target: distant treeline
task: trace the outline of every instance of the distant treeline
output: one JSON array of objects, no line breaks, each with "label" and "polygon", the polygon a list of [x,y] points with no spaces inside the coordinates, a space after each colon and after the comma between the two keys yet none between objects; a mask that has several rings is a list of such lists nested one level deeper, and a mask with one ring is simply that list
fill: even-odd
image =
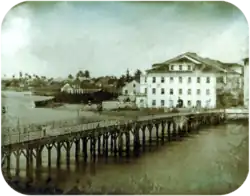
[{"label": "distant treeline", "polygon": [[100,103],[103,101],[112,100],[117,98],[119,94],[115,93],[107,92],[102,90],[96,92],[90,93],[76,94],[72,94],[64,92],[60,92],[55,95],[55,97],[54,101],[56,102],[69,103],[74,103],[76,104],[81,103],[85,103],[85,104],[91,101],[91,103]]}]

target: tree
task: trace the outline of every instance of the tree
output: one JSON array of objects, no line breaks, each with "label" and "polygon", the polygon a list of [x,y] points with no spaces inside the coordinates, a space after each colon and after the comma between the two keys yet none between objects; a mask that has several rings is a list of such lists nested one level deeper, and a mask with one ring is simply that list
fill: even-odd
[{"label": "tree", "polygon": [[79,87],[81,82],[80,79],[78,77],[74,80],[74,84],[79,85]]},{"label": "tree", "polygon": [[139,81],[140,77],[140,76],[142,73],[138,68],[134,74],[134,79]]},{"label": "tree", "polygon": [[19,73],[19,78],[22,78],[23,75],[21,71]]},{"label": "tree", "polygon": [[127,68],[126,75],[126,82],[129,82],[131,78],[130,74],[128,69]]},{"label": "tree", "polygon": [[73,78],[72,74],[69,74],[68,77],[69,80],[72,80]]},{"label": "tree", "polygon": [[84,75],[86,78],[90,78],[90,74],[88,70],[85,70]]},{"label": "tree", "polygon": [[81,70],[79,71],[78,71],[77,75],[76,73],[76,78],[83,77],[84,75],[84,74]]},{"label": "tree", "polygon": [[119,88],[123,87],[126,81],[126,77],[127,76],[123,75],[118,79],[117,84],[117,88]]}]

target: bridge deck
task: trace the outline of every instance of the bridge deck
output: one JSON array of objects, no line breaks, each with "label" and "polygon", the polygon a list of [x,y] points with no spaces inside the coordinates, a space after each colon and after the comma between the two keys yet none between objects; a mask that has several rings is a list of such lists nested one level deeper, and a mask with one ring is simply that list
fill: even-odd
[{"label": "bridge deck", "polygon": [[40,129],[23,133],[19,133],[21,132],[17,130],[15,132],[11,133],[3,133],[2,136],[2,146],[7,146],[13,144],[28,143],[26,142],[33,141],[38,141],[43,139],[47,139],[51,137],[55,137],[83,132],[84,131],[92,130],[96,128],[108,127],[116,125],[121,125],[134,122],[140,122],[159,119],[170,118],[185,116],[194,115],[198,115],[216,113],[224,113],[224,110],[209,110],[211,111],[206,111],[199,113],[190,112],[188,113],[174,113],[162,114],[145,116],[141,116],[136,119],[136,121],[129,120],[125,120],[123,121],[117,120],[101,121],[84,124],[73,125],[68,127],[53,128],[49,127],[44,128],[40,127]]}]

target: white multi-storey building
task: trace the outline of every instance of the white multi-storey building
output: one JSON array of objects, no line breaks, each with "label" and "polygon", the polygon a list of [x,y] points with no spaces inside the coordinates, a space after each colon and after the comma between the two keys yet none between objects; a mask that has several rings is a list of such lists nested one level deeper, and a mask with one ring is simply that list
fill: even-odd
[{"label": "white multi-storey building", "polygon": [[221,62],[201,57],[194,53],[188,52],[162,63],[153,65],[151,69],[146,71],[146,75],[141,76],[140,85],[140,90],[141,96],[137,96],[137,103],[139,107],[175,107],[179,98],[184,101],[183,102],[184,107],[193,107],[197,106],[199,107],[216,108],[216,102],[217,77],[225,75],[229,73]]}]

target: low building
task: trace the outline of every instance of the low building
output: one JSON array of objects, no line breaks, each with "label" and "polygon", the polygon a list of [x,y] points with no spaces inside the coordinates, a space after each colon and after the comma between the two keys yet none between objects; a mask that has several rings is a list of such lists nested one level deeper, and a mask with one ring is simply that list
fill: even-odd
[{"label": "low building", "polygon": [[122,88],[122,95],[129,96],[133,96],[137,95],[140,91],[140,83],[138,81],[134,80],[133,81],[125,83],[125,84]]},{"label": "low building", "polygon": [[42,96],[37,97],[33,96],[32,99],[33,102],[35,107],[37,108],[41,107],[45,107],[50,105],[53,104],[54,99],[55,98],[51,96],[49,97],[40,97]]},{"label": "low building", "polygon": [[61,88],[61,92],[73,93],[74,90],[72,86],[68,83],[67,83]]}]

